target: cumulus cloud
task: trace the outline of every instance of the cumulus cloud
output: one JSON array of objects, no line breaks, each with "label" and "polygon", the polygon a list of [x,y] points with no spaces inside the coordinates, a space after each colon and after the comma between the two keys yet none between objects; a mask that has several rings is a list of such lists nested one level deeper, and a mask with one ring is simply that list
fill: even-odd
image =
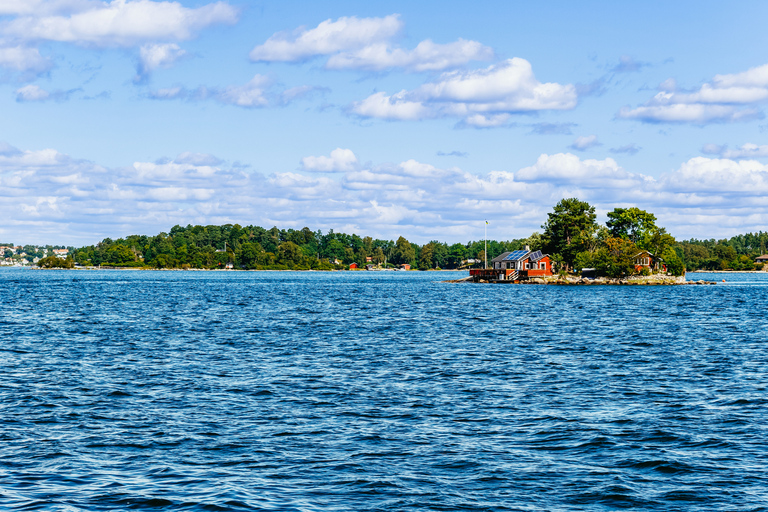
[{"label": "cumulus cloud", "polygon": [[403,24],[398,15],[395,14],[381,18],[373,18],[341,17],[335,21],[325,20],[313,29],[300,28],[291,33],[277,33],[270,37],[265,43],[254,48],[250,54],[251,60],[272,62],[277,61],[287,62],[304,60],[316,56],[333,54],[337,52],[360,49],[368,45],[387,40],[397,34],[402,28]]},{"label": "cumulus cloud", "polygon": [[602,145],[598,140],[597,135],[591,135],[587,136],[581,136],[577,137],[574,141],[569,147],[572,149],[579,151],[584,151],[591,148]]},{"label": "cumulus cloud", "polygon": [[248,108],[261,107],[267,106],[270,103],[266,96],[267,90],[272,84],[272,80],[262,75],[257,74],[246,84],[242,86],[230,86],[226,88],[217,95],[220,102]]},{"label": "cumulus cloud", "polygon": [[492,49],[477,42],[460,39],[452,43],[440,44],[428,39],[420,42],[413,50],[403,49],[393,44],[392,39],[402,31],[403,23],[399,15],[394,14],[385,17],[373,18],[342,17],[334,21],[327,19],[311,30],[301,26],[294,31],[274,34],[264,43],[254,48],[250,54],[251,60],[266,62],[297,62],[320,56],[329,56],[325,66],[329,69],[355,69],[379,71],[394,68],[401,68],[412,71],[436,71],[461,66],[473,60],[488,60],[493,58],[494,54]]},{"label": "cumulus cloud", "polygon": [[44,101],[51,98],[50,93],[36,85],[27,85],[16,90],[17,100],[19,102]]},{"label": "cumulus cloud", "polygon": [[[234,24],[238,18],[238,11],[225,2],[212,3],[196,8],[187,8],[177,2],[142,0],[114,0],[110,2],[79,2],[80,9],[70,9],[77,12],[58,14],[40,13],[15,10],[19,16],[4,25],[4,35],[27,41],[38,41],[42,40],[75,43],[79,45],[102,47],[111,46],[128,47],[147,42],[190,40],[201,30],[215,24]],[[75,2],[69,2],[70,7],[75,7]],[[11,7],[16,6],[16,2],[11,2]]]},{"label": "cumulus cloud", "polygon": [[168,68],[188,54],[175,43],[166,43],[164,44],[146,44],[141,47],[139,51],[140,62],[137,76],[142,77],[147,75],[153,71],[160,68]]},{"label": "cumulus cloud", "polygon": [[265,226],[343,230],[393,239],[402,234],[421,244],[435,238],[451,242],[479,238],[485,218],[491,221],[490,237],[504,239],[527,236],[541,226],[554,204],[564,197],[578,197],[596,206],[603,213],[617,206],[636,205],[657,215],[659,222],[680,238],[724,236],[763,229],[768,219],[768,165],[751,160],[697,157],[682,163],[677,170],[655,177],[629,171],[613,159],[583,159],[572,153],[544,154],[523,169],[494,170],[478,174],[454,167],[446,168],[411,159],[395,164],[361,165],[352,150],[338,148],[329,155],[302,160],[303,171],[333,169],[336,174],[277,172],[267,176],[226,166],[219,157],[187,151],[170,160],[133,162],[121,167],[108,168],[89,161],[72,158],[53,149],[21,150],[0,142],[0,215],[7,220],[0,228],[0,237],[23,241],[57,243],[93,243],[106,236],[114,237],[135,233],[154,234],[177,224],[252,223]]},{"label": "cumulus cloud", "polygon": [[510,114],[551,110],[566,110],[576,107],[577,97],[574,86],[539,82],[535,77],[529,62],[520,58],[514,58],[484,69],[443,73],[437,81],[427,83],[412,91],[405,91],[389,96],[383,92],[378,92],[361,101],[353,103],[350,111],[361,116],[387,119],[412,120],[430,117],[451,116],[460,117],[466,124],[478,127],[503,126],[510,118]]},{"label": "cumulus cloud", "polygon": [[359,102],[355,102],[351,108],[352,112],[360,116],[392,120],[419,120],[436,115],[434,111],[419,101],[408,101],[409,92],[405,91],[389,96],[384,92],[378,92]]},{"label": "cumulus cloud", "polygon": [[306,171],[329,172],[341,172],[350,171],[356,168],[358,161],[353,151],[347,149],[337,148],[331,152],[329,157],[323,156],[312,156],[304,157],[301,161],[301,168]]},{"label": "cumulus cloud", "polygon": [[9,69],[21,72],[41,73],[48,70],[53,66],[51,60],[42,56],[37,48],[32,48],[19,45],[18,46],[0,47],[0,66]]},{"label": "cumulus cloud", "polygon": [[716,75],[712,81],[704,84],[697,90],[692,92],[678,90],[676,82],[670,79],[660,84],[658,93],[644,105],[635,108],[623,107],[617,117],[648,122],[668,122],[702,124],[714,122],[730,122],[747,121],[762,118],[763,114],[758,106],[768,101],[768,64],[735,74]]},{"label": "cumulus cloud", "polygon": [[403,68],[414,71],[437,71],[461,66],[473,60],[490,60],[495,56],[492,49],[477,42],[460,39],[456,42],[445,44],[438,44],[428,40],[422,41],[412,50],[393,48],[390,44],[384,43],[372,44],[354,52],[341,53],[331,56],[327,62],[326,67],[330,69],[363,69],[379,71],[394,68]]}]

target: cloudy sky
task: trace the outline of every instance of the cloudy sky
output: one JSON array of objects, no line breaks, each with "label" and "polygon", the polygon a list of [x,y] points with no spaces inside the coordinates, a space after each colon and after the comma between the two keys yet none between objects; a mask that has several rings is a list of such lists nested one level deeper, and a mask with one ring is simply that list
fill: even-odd
[{"label": "cloudy sky", "polygon": [[435,239],[453,243],[481,239],[486,218],[489,238],[522,238],[539,229],[551,207],[563,197],[577,197],[596,206],[601,220],[613,207],[633,205],[652,212],[678,239],[724,237],[768,228],[768,45],[767,2],[457,2],[305,2],[111,0],[0,0],[0,242],[90,244],[108,237],[166,232],[174,225],[233,223],[343,231],[383,238],[405,237],[420,243]]}]

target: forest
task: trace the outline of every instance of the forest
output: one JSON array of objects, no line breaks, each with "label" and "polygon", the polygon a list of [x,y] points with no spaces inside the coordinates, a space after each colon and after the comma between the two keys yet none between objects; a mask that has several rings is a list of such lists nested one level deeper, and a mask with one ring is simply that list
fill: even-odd
[{"label": "forest", "polygon": [[[481,240],[451,244],[434,240],[421,246],[401,236],[396,240],[385,240],[354,234],[314,231],[307,227],[299,230],[225,224],[203,226],[199,225],[177,226],[153,236],[133,235],[113,240],[109,237],[94,245],[71,249],[67,265],[189,269],[205,269],[324,270],[347,269],[353,262],[364,268],[367,263],[382,268],[392,268],[407,264],[420,270],[453,269],[482,266],[485,259],[485,242]],[[596,223],[595,207],[575,198],[561,200],[548,215],[541,232],[534,232],[529,237],[504,241],[487,240],[488,260],[504,252],[529,247],[533,250],[542,250],[551,255],[561,271],[578,271],[582,268],[595,268],[604,275],[624,275],[632,272],[631,258],[641,249],[662,257],[672,273],[679,274],[686,270],[755,270],[754,257],[765,253],[768,242],[768,233],[762,232],[739,235],[729,239],[694,240],[678,241],[662,227],[656,226],[656,216],[638,208],[617,208],[608,214],[606,225]],[[59,266],[49,258],[43,258],[41,266]]]}]

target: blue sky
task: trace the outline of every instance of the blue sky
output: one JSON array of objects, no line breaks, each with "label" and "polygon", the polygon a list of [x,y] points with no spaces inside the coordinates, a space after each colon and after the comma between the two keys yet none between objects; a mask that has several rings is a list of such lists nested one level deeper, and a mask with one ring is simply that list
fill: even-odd
[{"label": "blue sky", "polygon": [[724,237],[768,227],[768,67],[765,2],[620,2],[416,2],[274,2],[113,0],[0,0],[0,242],[90,244],[103,238],[168,231],[173,225],[233,223],[343,231],[384,238],[462,242],[483,237],[484,220],[489,220],[489,238],[521,238],[540,228],[552,206],[563,197],[578,197],[596,206],[601,220],[613,207],[633,205],[651,211],[678,239]]}]

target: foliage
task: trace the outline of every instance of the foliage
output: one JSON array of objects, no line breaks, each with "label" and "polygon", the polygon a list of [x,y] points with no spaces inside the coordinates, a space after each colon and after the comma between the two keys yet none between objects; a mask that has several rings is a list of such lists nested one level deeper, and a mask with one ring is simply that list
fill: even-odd
[{"label": "foliage", "polygon": [[637,246],[629,240],[618,237],[611,237],[606,240],[604,246],[600,247],[593,256],[594,267],[599,275],[615,278],[631,275],[635,273],[634,258],[638,251]]},{"label": "foliage", "polygon": [[555,256],[558,261],[563,263],[566,269],[573,266],[576,256],[587,248],[593,236],[597,230],[595,207],[575,198],[563,199],[553,208],[553,212],[548,214],[548,220],[543,226],[542,245],[545,251]]},{"label": "foliage", "polygon": [[663,253],[662,252],[662,257],[667,268],[667,272],[673,274],[671,275],[680,276],[685,273],[685,266],[683,261],[672,247],[667,247]]},{"label": "foliage", "polygon": [[74,263],[73,259],[69,256],[65,259],[60,258],[54,255],[40,259],[37,264],[41,268],[59,268],[70,269],[74,268]]},{"label": "foliage", "polygon": [[605,223],[611,233],[611,237],[628,239],[636,244],[656,229],[655,223],[656,219],[655,215],[635,207],[630,208],[616,208],[607,214],[609,220]]}]

